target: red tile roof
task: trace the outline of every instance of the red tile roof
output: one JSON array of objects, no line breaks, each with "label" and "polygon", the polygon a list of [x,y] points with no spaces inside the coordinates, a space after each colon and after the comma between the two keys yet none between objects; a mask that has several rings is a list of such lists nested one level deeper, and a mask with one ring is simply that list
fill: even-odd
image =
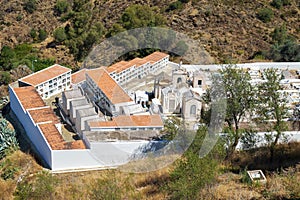
[{"label": "red tile roof", "polygon": [[54,65],[42,70],[35,73],[27,76],[19,80],[20,81],[28,84],[34,86],[36,86],[42,83],[54,78],[67,72],[71,72],[71,69],[67,68],[57,64]]},{"label": "red tile roof", "polygon": [[122,71],[133,66],[139,67],[140,66],[148,62],[153,63],[154,63],[164,58],[169,56],[170,55],[160,52],[155,52],[143,58],[136,58],[130,61],[121,61],[114,64],[108,67],[107,70],[109,73],[114,72],[120,73]]},{"label": "red tile roof", "polygon": [[16,95],[23,106],[25,110],[28,109],[40,107],[44,107],[45,105],[44,101],[42,99],[37,92],[34,87],[30,86],[26,86],[28,87],[12,88],[16,94]]},{"label": "red tile roof", "polygon": [[89,122],[90,127],[136,127],[162,127],[163,125],[163,123],[161,117],[158,115],[134,115],[128,116],[122,115],[113,118],[112,121],[95,121]]},{"label": "red tile roof", "polygon": [[35,123],[46,122],[51,121],[56,124],[60,122],[58,118],[54,113],[52,109],[49,107],[43,107],[45,108],[40,108],[28,111],[30,114],[32,118]]},{"label": "red tile roof", "polygon": [[[66,149],[85,149],[85,145],[81,140],[70,142],[66,142],[63,138],[58,130],[55,125],[56,124],[60,123],[58,118],[50,107],[46,107],[46,105],[33,86],[26,86],[28,87],[12,88],[16,94],[20,102],[23,106],[25,110],[27,110],[35,123],[40,123],[38,125],[50,146],[53,150]],[[48,123],[41,123],[46,122]]]},{"label": "red tile roof", "polygon": [[81,82],[86,80],[86,78],[85,74],[87,70],[88,69],[84,68],[72,74],[71,77],[72,84],[77,84]]},{"label": "red tile roof", "polygon": [[135,66],[131,63],[126,61],[121,61],[119,62],[118,62],[108,67],[107,70],[109,73],[114,72],[114,71],[118,73],[124,70],[133,66]]},{"label": "red tile roof", "polygon": [[160,52],[155,52],[143,58],[145,60],[151,62],[149,63],[154,63],[161,60],[162,59],[169,56],[170,55]]},{"label": "red tile roof", "polygon": [[106,70],[102,67],[100,68],[89,70],[87,71],[87,75],[96,83],[101,90],[112,103],[115,104],[129,102],[133,101],[123,89],[117,84],[115,80],[111,78],[111,77]]}]

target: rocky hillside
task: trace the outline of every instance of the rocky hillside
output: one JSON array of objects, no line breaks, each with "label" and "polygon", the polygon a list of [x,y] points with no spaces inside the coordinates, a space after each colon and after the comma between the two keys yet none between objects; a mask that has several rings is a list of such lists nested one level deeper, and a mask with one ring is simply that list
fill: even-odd
[{"label": "rocky hillside", "polygon": [[[72,23],[72,15],[66,16],[57,12],[57,1],[68,3],[67,10],[61,10],[61,12],[70,12],[74,10],[74,2],[81,4],[89,3],[89,6],[84,8],[88,13],[88,17],[83,23],[90,23],[101,22],[104,27],[104,35],[108,32],[113,25],[119,21],[126,8],[133,4],[140,4],[159,7],[157,12],[161,13],[166,19],[166,25],[172,29],[187,34],[192,38],[199,40],[205,49],[214,57],[216,62],[223,62],[229,59],[235,59],[236,61],[243,62],[251,60],[256,52],[270,48],[272,41],[270,34],[273,32],[275,27],[285,26],[288,33],[294,38],[299,41],[300,35],[300,6],[298,0],[273,0],[273,2],[268,0],[257,0],[259,1],[245,0],[241,1],[235,0],[213,0],[209,1],[205,0],[175,1],[168,0],[160,1],[156,0],[152,1],[143,1],[137,0],[133,1],[113,0],[104,1],[104,0],[83,1],[69,0],[51,0],[47,1],[33,0],[3,0],[0,4],[0,49],[5,45],[12,47],[22,43],[33,43],[35,48],[37,48],[38,56],[42,58],[49,58],[53,59],[57,62],[64,63],[73,66],[79,65],[78,61],[70,51],[70,45],[61,44],[51,45],[54,39],[53,32],[60,27],[65,28],[68,24]],[[262,8],[267,8],[271,10],[270,19],[265,21],[259,18],[258,15]],[[40,31],[45,32],[46,36],[37,40],[35,34],[39,35]],[[103,35],[98,42],[104,39]],[[273,3],[279,2],[279,6]]]}]

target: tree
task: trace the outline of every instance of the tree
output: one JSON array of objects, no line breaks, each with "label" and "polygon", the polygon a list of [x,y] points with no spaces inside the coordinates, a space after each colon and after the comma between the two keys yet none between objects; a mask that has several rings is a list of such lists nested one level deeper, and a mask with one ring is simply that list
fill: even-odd
[{"label": "tree", "polygon": [[[250,113],[253,108],[255,97],[254,98],[255,92],[249,81],[252,80],[248,72],[244,70],[233,65],[228,65],[219,70],[222,77],[222,84],[224,88],[226,95],[227,104],[225,121],[227,122],[229,129],[230,138],[232,138],[232,141],[229,141],[230,145],[228,148],[227,157],[229,159],[237,147],[240,137],[241,139],[242,134],[240,130],[240,123],[243,117],[245,117],[247,113]],[[205,98],[207,103],[209,100],[210,90],[208,90],[207,97]],[[212,84],[217,84],[215,79]]]},{"label": "tree", "polygon": [[14,50],[7,46],[3,46],[1,50],[0,57],[0,64],[1,68],[5,70],[9,70],[13,68],[13,60],[16,56],[15,52],[14,51]]},{"label": "tree", "polygon": [[165,25],[166,21],[162,15],[158,13],[158,8],[156,7],[150,7],[146,5],[142,5],[138,4],[139,5],[132,5],[127,8],[121,18],[122,22],[124,28],[129,29],[144,27],[152,27]]},{"label": "tree", "polygon": [[283,131],[287,128],[284,120],[287,116],[287,112],[286,101],[284,95],[280,94],[278,90],[282,90],[282,86],[280,85],[280,81],[282,78],[281,74],[276,69],[272,68],[268,68],[263,71],[263,79],[267,81],[259,85],[258,88],[259,93],[258,98],[259,105],[258,106],[257,112],[261,119],[270,123],[270,119],[274,121],[273,129],[276,133],[275,137],[270,146],[271,160],[273,159],[275,147],[278,143]]},{"label": "tree", "polygon": [[14,130],[10,129],[8,126],[8,122],[4,119],[1,116],[0,121],[0,159],[1,159],[5,156],[7,151],[14,150],[18,149],[18,143],[16,138],[16,134]]}]

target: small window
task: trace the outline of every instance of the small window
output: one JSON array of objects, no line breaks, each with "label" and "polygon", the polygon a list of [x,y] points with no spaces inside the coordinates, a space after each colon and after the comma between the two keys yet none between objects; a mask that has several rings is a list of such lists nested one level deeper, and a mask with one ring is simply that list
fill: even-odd
[{"label": "small window", "polygon": [[192,105],[190,108],[190,115],[192,116],[196,116],[196,105]]},{"label": "small window", "polygon": [[177,80],[177,83],[181,83],[182,82],[182,78],[180,76]]},{"label": "small window", "polygon": [[198,85],[201,86],[202,84],[202,80],[198,80]]}]

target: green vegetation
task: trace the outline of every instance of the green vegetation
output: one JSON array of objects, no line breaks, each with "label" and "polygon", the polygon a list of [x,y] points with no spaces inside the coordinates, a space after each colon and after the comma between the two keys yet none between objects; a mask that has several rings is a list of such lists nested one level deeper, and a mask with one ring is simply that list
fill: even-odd
[{"label": "green vegetation", "polygon": [[291,1],[289,0],[271,0],[273,1],[269,4],[272,6],[276,8],[276,9],[280,9],[282,6],[286,6],[291,4]]},{"label": "green vegetation", "polygon": [[276,69],[268,68],[263,71],[263,77],[266,82],[258,86],[259,95],[258,96],[258,101],[259,103],[257,111],[259,115],[263,121],[275,120],[272,130],[276,131],[276,135],[272,142],[270,146],[271,160],[273,159],[274,151],[275,147],[278,143],[283,131],[287,129],[285,121],[283,119],[287,117],[287,113],[286,100],[278,91],[283,89],[282,85],[280,85],[280,81],[282,78],[281,74],[278,74]]},{"label": "green vegetation", "polygon": [[40,29],[39,32],[38,36],[39,40],[40,41],[44,41],[47,37],[47,33],[44,29]]},{"label": "green vegetation", "polygon": [[54,60],[50,59],[41,59],[37,57],[37,53],[33,47],[31,46],[33,45],[25,44],[22,44],[18,45],[13,49],[7,46],[2,47],[0,55],[1,55],[0,60],[0,70],[7,71],[11,70],[20,65],[26,65],[31,68],[33,64],[34,66],[34,71],[38,71],[47,67],[54,64]]},{"label": "green vegetation", "polygon": [[273,11],[271,10],[273,9],[267,8],[263,8],[259,10],[257,14],[258,20],[259,18],[262,22],[266,23],[271,21],[274,15]]},{"label": "green vegetation", "polygon": [[55,5],[54,8],[54,12],[55,10],[56,15],[60,16],[65,13],[69,10],[69,3],[65,0],[57,0]]},{"label": "green vegetation", "polygon": [[26,11],[31,14],[37,9],[37,1],[35,0],[26,0],[26,1],[23,6]]},{"label": "green vegetation", "polygon": [[18,144],[15,131],[8,127],[8,123],[4,118],[0,117],[0,160],[9,152],[16,151],[14,150],[18,149]]},{"label": "green vegetation", "polygon": [[207,131],[205,127],[201,127],[197,132],[196,136],[188,150],[184,154],[183,158],[178,161],[175,165],[175,169],[171,171],[170,176],[170,180],[167,184],[167,192],[171,195],[171,199],[199,199],[198,195],[201,188],[205,187],[207,184],[211,184],[215,179],[218,172],[218,163],[223,159],[224,151],[224,147],[220,140],[214,148],[208,155],[203,158],[199,158],[199,149],[200,149]]},{"label": "green vegetation", "polygon": [[57,180],[52,174],[42,171],[41,173],[37,174],[35,181],[31,182],[28,181],[30,180],[20,182],[17,186],[17,188],[15,194],[15,199],[19,200],[28,199],[49,199],[49,200],[53,199],[55,194],[54,193]]},{"label": "green vegetation", "polygon": [[123,27],[128,30],[129,29],[144,27],[152,27],[165,25],[166,21],[163,16],[159,13],[159,8],[157,7],[152,7],[152,8],[146,5],[141,5],[137,4],[139,5],[132,5],[127,8],[123,14],[121,18],[121,22]]},{"label": "green vegetation", "polygon": [[53,34],[56,42],[61,43],[67,39],[67,36],[65,32],[65,29],[60,27],[61,28],[56,29]]},{"label": "green vegetation", "polygon": [[[253,107],[254,101],[254,89],[251,85],[249,81],[251,80],[249,73],[240,68],[233,65],[229,65],[224,67],[219,71],[222,77],[222,85],[227,95],[226,99],[227,101],[227,105],[226,116],[225,121],[227,122],[228,126],[227,132],[229,136],[228,138],[230,141],[227,157],[229,159],[234,152],[240,138],[241,138],[244,131],[240,129],[240,123],[243,117],[245,117],[246,113],[250,111]],[[210,96],[211,90],[208,90],[207,96],[205,98],[206,102],[210,104]],[[214,84],[217,85],[219,80],[213,79]]]}]

